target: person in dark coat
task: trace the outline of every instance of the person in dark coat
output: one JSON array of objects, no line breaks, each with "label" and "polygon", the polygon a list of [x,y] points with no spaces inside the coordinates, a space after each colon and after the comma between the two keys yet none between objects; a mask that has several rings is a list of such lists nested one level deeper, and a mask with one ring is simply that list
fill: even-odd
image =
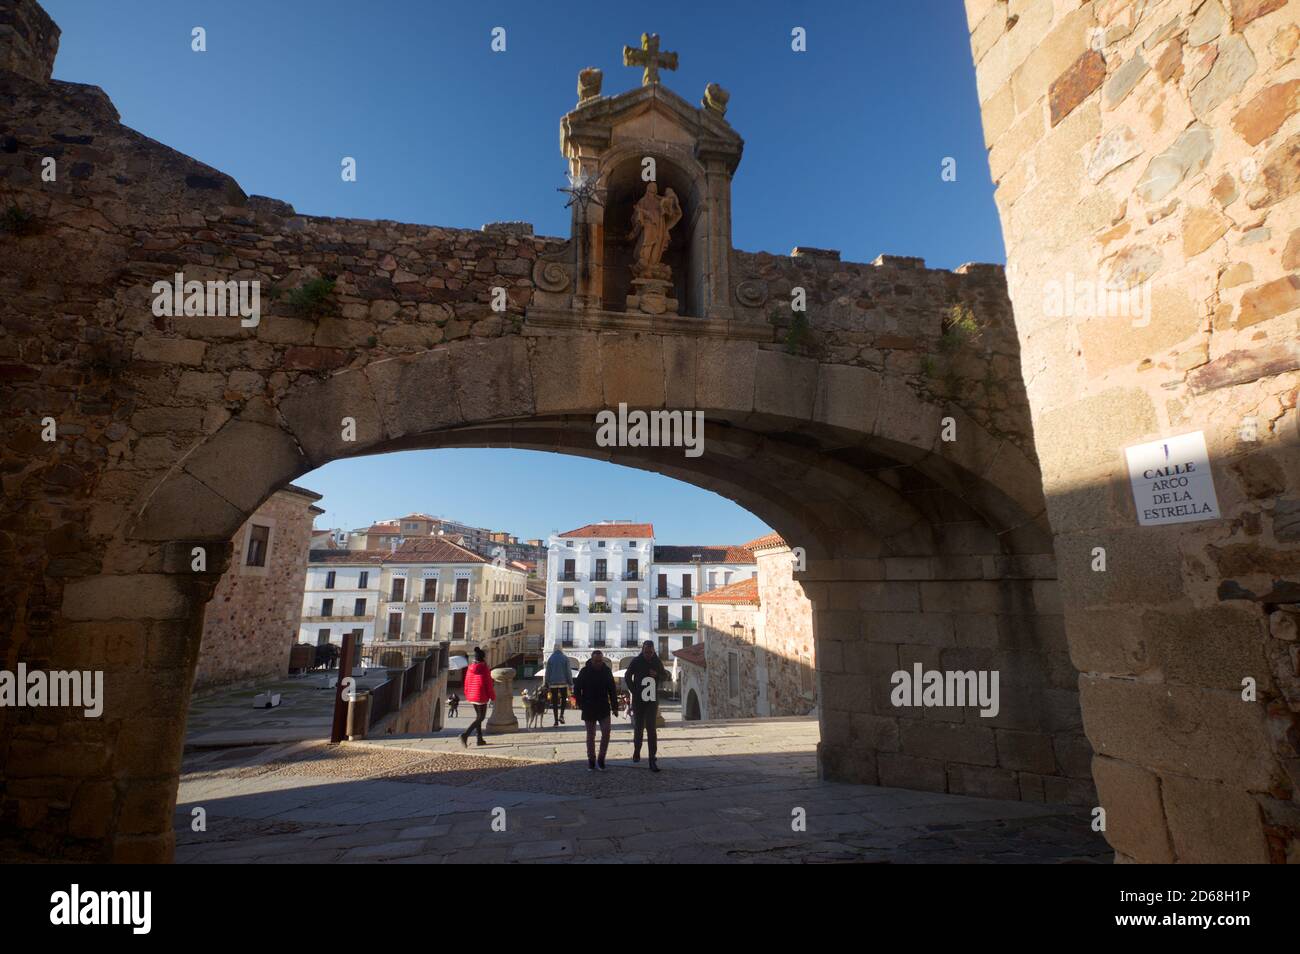
[{"label": "person in dark coat", "polygon": [[[587,730],[586,736],[589,772],[596,769],[604,771],[610,733],[612,715],[616,715],[618,710],[618,691],[613,675],[600,651],[595,650],[574,682],[574,694]],[[602,731],[598,757],[595,748],[594,737],[597,723]]]},{"label": "person in dark coat", "polygon": [[654,645],[650,639],[643,642],[642,653],[626,668],[625,679],[630,694],[634,732],[634,745],[633,762],[639,762],[643,735],[648,734],[649,767],[652,772],[660,772],[656,759],[657,747],[658,683],[668,678],[663,664],[655,652]]}]

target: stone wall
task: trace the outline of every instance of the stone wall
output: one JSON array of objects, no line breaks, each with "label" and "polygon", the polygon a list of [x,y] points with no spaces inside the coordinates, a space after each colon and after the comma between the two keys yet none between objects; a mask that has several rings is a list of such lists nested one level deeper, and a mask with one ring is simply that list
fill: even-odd
[{"label": "stone wall", "polygon": [[801,585],[794,581],[793,555],[787,546],[776,546],[756,551],[762,620],[758,641],[765,653],[768,708],[767,716],[807,715],[817,707],[817,698],[814,674],[810,691],[806,691],[805,669],[816,669],[816,656],[812,624],[813,608]]},{"label": "stone wall", "polygon": [[[1003,269],[997,265],[969,264],[952,271],[926,268],[921,258],[881,255],[872,263],[841,262],[836,252],[796,249],[792,256],[732,251],[731,272],[738,283],[735,310],[739,319],[771,324],[778,346],[834,363],[869,368],[903,381],[930,400],[959,402],[988,432],[1012,439],[1027,456],[1034,453],[1027,401],[1019,373],[1018,349]],[[803,288],[807,297],[806,321],[801,324],[791,306],[793,289]],[[951,326],[951,310],[958,306],[968,310],[976,325],[971,329]]]},{"label": "stone wall", "polygon": [[[758,606],[718,603],[700,603],[700,636],[704,643],[706,652],[707,711],[710,719],[731,719],[754,718],[759,715],[760,679],[759,660],[755,642],[760,623]],[[729,678],[729,656],[734,653],[737,657],[739,673],[738,694],[731,696]],[[743,635],[738,638],[732,630],[737,621],[742,625]]]},{"label": "stone wall", "polygon": [[[1008,250],[1011,295],[1060,573],[1071,657],[1079,670],[1083,712],[1108,838],[1122,861],[1300,861],[1300,657],[1295,639],[1300,597],[1300,454],[1297,432],[1300,283],[1300,6],[1293,0],[1102,0],[1089,2],[966,0],[990,168]],[[1194,431],[1205,432],[1221,519],[1139,527],[1126,469],[1124,447]],[[1089,291],[1102,286],[1139,290],[1140,310],[1101,307]]]},{"label": "stone wall", "polygon": [[[320,496],[288,489],[277,492],[257,509],[232,540],[232,567],[221,579],[205,609],[203,631],[194,685],[195,692],[240,682],[282,678],[287,674],[289,654],[299,626],[311,531],[316,509],[311,503]],[[243,567],[248,548],[249,529],[254,523],[271,528],[270,549],[264,568]]]},{"label": "stone wall", "polygon": [[426,684],[397,711],[381,721],[367,732],[367,737],[376,737],[384,735],[425,734],[442,729],[444,710],[443,704],[447,697],[448,670],[443,667],[432,681]]}]

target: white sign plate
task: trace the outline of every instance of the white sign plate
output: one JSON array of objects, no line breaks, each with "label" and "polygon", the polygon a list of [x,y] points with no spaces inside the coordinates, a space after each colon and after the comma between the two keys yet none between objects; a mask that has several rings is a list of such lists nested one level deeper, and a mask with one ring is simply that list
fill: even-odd
[{"label": "white sign plate", "polygon": [[1203,432],[1198,431],[1131,447],[1125,450],[1139,524],[1145,526],[1218,519],[1220,515]]}]

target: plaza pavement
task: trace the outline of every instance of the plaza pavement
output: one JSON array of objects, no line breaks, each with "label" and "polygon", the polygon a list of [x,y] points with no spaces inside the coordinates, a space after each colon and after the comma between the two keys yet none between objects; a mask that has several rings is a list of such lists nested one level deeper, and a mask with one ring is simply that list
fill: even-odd
[{"label": "plaza pavement", "polygon": [[[616,719],[606,773],[587,771],[582,723],[543,729],[491,736],[489,746],[462,748],[456,734],[468,721],[463,715],[442,732],[428,737],[388,737],[334,747],[315,741],[190,752],[183,772],[176,815],[178,863],[373,862],[430,863],[550,862],[682,863],[701,862],[1110,862],[1111,852],[1083,808],[983,799],[820,781],[816,777],[817,722],[812,718],[682,723],[670,712],[660,735],[661,774],[632,763],[629,721]],[[196,806],[205,811],[206,831],[191,830]]]}]

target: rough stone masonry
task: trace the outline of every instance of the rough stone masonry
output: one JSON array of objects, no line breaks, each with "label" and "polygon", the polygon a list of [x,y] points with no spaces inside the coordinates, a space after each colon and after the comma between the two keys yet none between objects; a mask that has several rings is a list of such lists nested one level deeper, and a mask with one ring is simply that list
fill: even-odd
[{"label": "rough stone masonry", "polygon": [[[1009,282],[1062,585],[1071,657],[1079,670],[1083,711],[1101,803],[1108,811],[1107,837],[1122,861],[1300,861],[1300,647],[1295,640],[1300,601],[1300,450],[1296,407],[1300,370],[1300,8],[1294,0],[1105,0],[1076,4],[966,0],[991,173],[1008,249]],[[1211,521],[1139,527],[1124,465],[1124,447],[1195,431],[1204,431],[1222,517]],[[1146,287],[1150,312],[1137,318],[1090,308],[1061,308],[1052,295],[1067,282]],[[1106,571],[1091,570],[1096,547],[1106,550]]]},{"label": "rough stone masonry", "polygon": [[[820,708],[819,768],[827,778],[1094,806],[1093,773],[1122,859],[1283,859],[1296,850],[1295,800],[1294,495],[1295,378],[1279,331],[1285,310],[1235,329],[1207,326],[1205,365],[1181,370],[1160,337],[1207,267],[1166,238],[1221,155],[1204,149],[1230,136],[1229,108],[1191,81],[1211,58],[1186,45],[1166,84],[1204,117],[1165,107],[1158,137],[1151,111],[1126,113],[1165,70],[1129,68],[1103,121],[1101,79],[1121,62],[1057,25],[1052,4],[971,4],[978,79],[1011,258],[1015,324],[1001,268],[973,265],[948,273],[889,256],[861,265],[809,248],[789,257],[732,250],[728,227],[704,256],[717,281],[695,299],[727,311],[632,325],[590,303],[553,304],[574,281],[575,238],[543,238],[517,226],[476,231],[302,216],[282,202],[246,195],[231,178],[125,128],[100,89],[50,80],[59,31],[33,0],[0,0],[0,162],[6,218],[0,291],[0,379],[5,391],[0,649],[6,665],[105,670],[105,718],[77,721],[54,709],[0,711],[0,829],[41,858],[168,859],[182,734],[206,603],[228,562],[230,537],[265,498],[310,469],[343,456],[431,446],[517,446],[573,453],[655,470],[728,495],[808,553],[800,581],[813,607]],[[1234,222],[1203,254],[1233,256],[1235,316],[1264,316],[1287,304],[1286,274],[1264,255],[1294,223],[1294,153],[1276,152],[1296,130],[1293,114],[1260,141],[1257,172],[1225,210],[1211,191],[1202,207]],[[584,142],[619,141],[610,164],[655,154],[690,196],[727,188],[734,165],[700,165],[701,130],[722,127],[656,85],[578,105]],[[1207,430],[1224,521],[1139,530],[1121,468],[1124,446],[1171,430]],[[1118,274],[1155,281],[1148,325],[1047,321],[1023,283],[1097,271],[1096,229],[1109,230]],[[707,452],[696,462],[671,451],[597,448],[593,415],[618,405],[704,411]],[[923,668],[1001,671],[1004,698],[996,719],[961,710],[899,710],[889,703],[891,672]],[[259,281],[277,294],[254,329],[230,318],[154,316],[148,288],[180,271],[193,280]],[[1281,51],[1231,95],[1253,97],[1291,72],[1284,18],[1275,7],[1208,40]],[[1176,8],[1173,39],[1190,30],[1188,4],[1107,4],[1104,23],[1139,21],[1118,47],[1137,49],[1156,29],[1154,9]],[[1227,440],[1239,393],[1256,413],[1259,440],[1244,450]],[[1099,148],[1116,115],[1150,154],[1089,179],[1129,146],[1122,131]],[[624,107],[657,111],[673,142],[653,139]],[[1153,164],[1147,202],[1111,183]],[[956,305],[982,329],[972,341],[952,334]],[[796,285],[811,302],[802,324],[785,305]],[[1104,5],[1085,3],[1065,19],[1089,27]],[[1223,58],[1223,85],[1244,73],[1241,51]],[[200,575],[189,566],[194,545],[216,555]],[[1104,574],[1089,569],[1095,545],[1108,552]],[[43,158],[57,160],[58,181],[41,180]],[[507,290],[507,311],[490,309],[494,287]],[[59,440],[41,440],[43,419],[56,421]],[[1240,698],[1244,677],[1257,682],[1256,702]],[[304,292],[329,290],[306,309]]]}]

